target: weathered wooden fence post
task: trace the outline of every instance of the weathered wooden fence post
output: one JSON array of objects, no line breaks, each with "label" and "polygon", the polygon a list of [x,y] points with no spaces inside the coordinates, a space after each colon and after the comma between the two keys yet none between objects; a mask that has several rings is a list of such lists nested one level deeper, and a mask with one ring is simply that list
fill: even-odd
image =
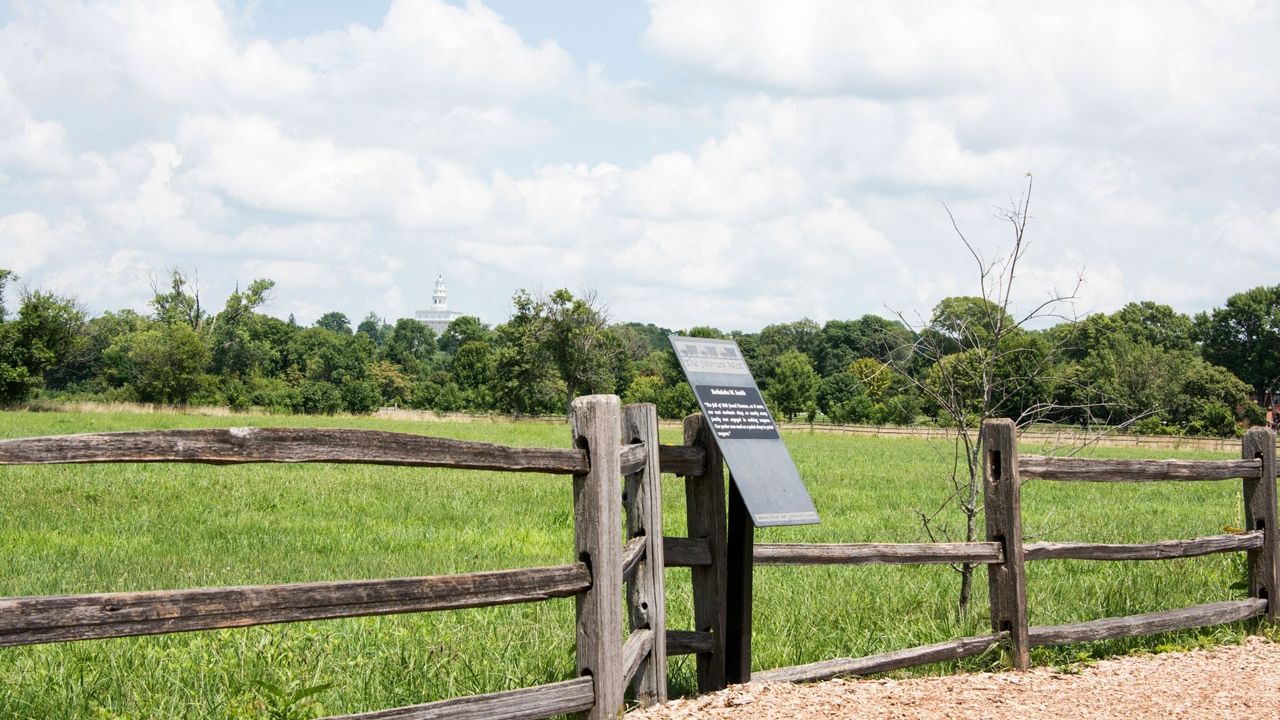
[{"label": "weathered wooden fence post", "polygon": [[994,419],[985,421],[982,427],[984,500],[987,541],[1002,543],[1004,563],[988,565],[992,628],[997,633],[1008,632],[1013,665],[1018,670],[1029,669],[1029,642],[1024,555],[1022,539],[1016,427],[1010,419]]},{"label": "weathered wooden fence post", "polygon": [[576,596],[576,650],[579,675],[590,675],[594,681],[595,705],[582,716],[593,720],[614,719],[620,714],[624,701],[621,616],[622,572],[620,477],[621,417],[619,398],[611,395],[593,395],[573,399],[572,407],[572,427],[575,446],[587,450],[589,458],[589,471],[573,477],[575,528],[575,547],[579,560],[587,564],[591,573],[592,587]]},{"label": "weathered wooden fence post", "polygon": [[628,585],[627,596],[631,631],[646,628],[652,631],[653,639],[649,656],[638,672],[633,683],[636,698],[643,707],[667,700],[666,663],[666,629],[661,475],[659,456],[658,420],[656,406],[652,404],[633,404],[623,408],[622,438],[625,444],[644,443],[646,462],[643,469],[627,476],[623,498],[626,514],[627,538],[645,537],[645,556]]},{"label": "weathered wooden fence post", "polygon": [[713,650],[696,654],[697,689],[703,693],[723,689],[726,685],[725,656],[726,593],[727,583],[726,491],[723,458],[701,413],[688,416],[684,421],[684,445],[701,447],[705,453],[705,466],[702,475],[687,477],[685,483],[688,538],[706,539],[710,552],[710,565],[692,567],[693,606],[695,630],[712,634]]},{"label": "weathered wooden fence post", "polygon": [[1276,436],[1273,430],[1266,428],[1252,428],[1246,432],[1242,442],[1242,459],[1260,459],[1262,464],[1261,477],[1243,480],[1244,514],[1245,530],[1261,530],[1264,536],[1263,547],[1247,551],[1248,585],[1250,597],[1267,599],[1266,619],[1275,623],[1280,617],[1277,606],[1280,576],[1280,533],[1277,528],[1277,497],[1275,460],[1276,452]]}]

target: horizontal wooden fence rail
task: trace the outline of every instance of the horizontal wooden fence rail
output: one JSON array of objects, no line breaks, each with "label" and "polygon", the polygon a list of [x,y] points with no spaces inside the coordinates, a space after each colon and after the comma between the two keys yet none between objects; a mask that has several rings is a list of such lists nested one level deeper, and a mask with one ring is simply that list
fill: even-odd
[{"label": "horizontal wooden fence rail", "polygon": [[683,446],[659,445],[659,462],[663,473],[668,473],[683,476],[701,476],[706,466],[707,456],[705,449],[698,446]]},{"label": "horizontal wooden fence rail", "polygon": [[706,538],[694,538],[664,537],[663,539],[666,567],[700,567],[712,565],[711,545]]},{"label": "horizontal wooden fence rail", "polygon": [[679,630],[667,630],[667,655],[703,654],[715,652],[717,641],[712,632]]},{"label": "horizontal wooden fence rail", "polygon": [[620,460],[621,474],[625,476],[633,474],[645,468],[648,461],[648,452],[644,443],[635,443],[622,446],[620,450]]},{"label": "horizontal wooden fence rail", "polygon": [[595,704],[595,690],[593,678],[586,676],[565,681],[509,691],[451,699],[424,704],[371,712],[330,717],[326,720],[534,720],[590,710]]},{"label": "horizontal wooden fence rail", "polygon": [[576,449],[512,447],[386,431],[306,428],[229,428],[100,433],[0,440],[0,465],[87,463],[144,463],[163,462],[225,464],[258,463],[344,463],[568,474],[580,474],[590,469],[586,451]]},{"label": "horizontal wooden fence rail", "polygon": [[116,593],[0,599],[0,646],[6,646],[238,627],[298,621],[456,609],[531,602],[572,596],[591,587],[591,576],[583,562],[560,566],[415,578]]},{"label": "horizontal wooden fence rail", "polygon": [[632,632],[624,644],[622,650],[623,679],[624,685],[630,685],[638,672],[642,663],[653,649],[654,637],[654,632],[646,627]]},{"label": "horizontal wooden fence rail", "polygon": [[1032,627],[1028,632],[1032,646],[1058,645],[1111,639],[1190,629],[1246,620],[1264,614],[1267,607],[1267,600],[1258,598],[1220,602],[1179,609],[1060,625]]},{"label": "horizontal wooden fence rail", "polygon": [[1173,540],[1142,544],[1113,544],[1066,542],[1062,543],[1048,542],[1029,543],[1024,546],[1026,561],[1057,559],[1105,560],[1160,560],[1201,556],[1210,554],[1254,550],[1263,547],[1265,536],[1262,531],[1249,531],[1244,533],[1211,536],[1186,540]]},{"label": "horizontal wooden fence rail", "polygon": [[[573,476],[574,555],[579,561],[563,565],[424,577],[53,596],[0,598],[0,647],[250,626],[275,623],[492,606],[575,597],[577,678],[528,688],[344,716],[351,720],[425,720],[429,718],[498,718],[530,720],[580,712],[589,720],[615,718],[623,711],[624,690],[631,684],[641,705],[666,699],[666,641],[661,502],[656,408],[650,404],[621,407],[616,396],[590,396],[573,400],[571,449],[513,447],[385,431],[299,428],[239,428],[100,433],[0,440],[0,465],[91,463],[350,463],[564,474]],[[665,448],[671,467],[687,473],[701,472],[708,454],[701,448]],[[624,582],[632,629],[625,643],[621,641]],[[625,545],[619,533],[625,508],[628,533]]]},{"label": "horizontal wooden fence rail", "polygon": [[977,564],[1003,563],[1002,549],[999,543],[989,542],[963,543],[876,544],[872,543],[838,544],[754,544],[753,556],[755,565],[841,565],[864,564],[942,564],[962,562]]},{"label": "horizontal wooden fence rail", "polygon": [[995,647],[1001,639],[997,634],[964,638],[858,658],[844,658],[772,670],[753,674],[752,681],[803,682],[825,680],[844,675],[868,675],[933,663],[957,660],[982,654]]},{"label": "horizontal wooden fence rail", "polygon": [[1117,460],[1027,455],[1018,458],[1018,471],[1023,479],[1039,478],[1063,481],[1124,482],[1181,481],[1206,481],[1260,477],[1262,466],[1261,460]]},{"label": "horizontal wooden fence rail", "polygon": [[[1031,627],[1028,634],[1030,645],[1036,647],[1103,640],[1190,629],[1246,620],[1264,614],[1267,602],[1259,598],[1215,603],[1180,609],[1061,625]],[[864,676],[938,662],[952,661],[983,654],[1007,639],[1007,635],[997,634],[964,638],[858,658],[843,658],[753,673],[752,681],[781,682],[804,682],[825,680],[840,676]]]},{"label": "horizontal wooden fence rail", "polygon": [[631,539],[624,545],[622,553],[622,572],[624,580],[630,580],[646,556],[646,548],[647,538],[640,536]]}]

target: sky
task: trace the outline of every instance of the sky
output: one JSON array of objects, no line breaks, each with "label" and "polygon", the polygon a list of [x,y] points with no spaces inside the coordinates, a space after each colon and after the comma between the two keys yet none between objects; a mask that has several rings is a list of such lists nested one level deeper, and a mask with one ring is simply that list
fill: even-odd
[{"label": "sky", "polygon": [[1028,308],[1084,279],[1071,313],[1110,311],[1134,300],[1154,300],[1190,313],[1219,306],[1233,293],[1280,279],[1280,41],[1278,2],[946,0],[718,0],[309,2],[206,0],[16,0],[0,7],[0,264],[19,273],[22,285],[75,296],[90,312],[145,307],[153,286],[175,268],[198,277],[207,304],[261,276],[277,282],[267,313],[307,323],[334,309],[357,321],[370,312],[391,321],[427,307],[437,273],[448,282],[450,308],[501,323],[516,290],[594,292],[615,320],[747,330],[806,317],[822,322],[873,313],[923,319],[941,298],[978,292],[978,271],[948,217],[991,260],[1009,251],[1013,236],[1001,215],[1033,179],[1027,251],[1015,284],[1015,305]]}]

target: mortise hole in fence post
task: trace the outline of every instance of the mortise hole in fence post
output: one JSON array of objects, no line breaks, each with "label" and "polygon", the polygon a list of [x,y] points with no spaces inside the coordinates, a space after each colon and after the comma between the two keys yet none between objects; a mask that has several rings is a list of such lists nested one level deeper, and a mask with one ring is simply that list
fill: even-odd
[{"label": "mortise hole in fence post", "polygon": [[1010,419],[994,419],[984,422],[981,430],[984,453],[983,482],[986,537],[988,541],[1001,543],[1004,551],[1004,563],[988,565],[988,578],[990,594],[992,627],[995,632],[1008,632],[1013,666],[1020,671],[1029,668],[1029,639],[1026,594],[1026,580],[1021,526],[1020,489],[1015,425]]},{"label": "mortise hole in fence post", "polygon": [[1242,439],[1242,459],[1260,459],[1262,465],[1260,477],[1243,480],[1244,527],[1263,531],[1263,546],[1247,552],[1248,586],[1250,597],[1268,599],[1265,619],[1274,623],[1280,615],[1275,605],[1268,598],[1276,596],[1277,583],[1280,578],[1280,534],[1276,533],[1277,499],[1275,457],[1276,453],[1276,433],[1268,428],[1250,428]]},{"label": "mortise hole in fence post", "polygon": [[622,408],[622,437],[629,443],[644,443],[646,456],[644,468],[626,477],[623,501],[626,512],[626,528],[628,537],[645,537],[645,556],[637,568],[627,589],[627,601],[631,632],[648,627],[654,634],[650,652],[637,671],[632,686],[635,697],[642,707],[667,700],[665,591],[661,479],[657,412],[654,404],[633,404]]},{"label": "mortise hole in fence post", "polygon": [[726,491],[722,456],[701,413],[696,413],[684,418],[684,445],[701,447],[706,455],[703,475],[686,477],[685,487],[688,537],[707,540],[711,564],[691,568],[693,596],[694,627],[712,635],[712,650],[696,654],[697,691],[704,693],[722,689],[726,686],[725,641],[727,578]]},{"label": "mortise hole in fence post", "polygon": [[592,587],[576,596],[576,655],[579,675],[593,677],[596,703],[582,717],[597,720],[617,718],[623,707],[622,619],[619,601],[622,591],[621,504],[619,496],[621,429],[620,403],[616,396],[594,395],[576,398],[572,405],[572,428],[575,446],[588,450],[589,470],[573,477],[575,549],[580,558],[585,557],[591,571]]}]

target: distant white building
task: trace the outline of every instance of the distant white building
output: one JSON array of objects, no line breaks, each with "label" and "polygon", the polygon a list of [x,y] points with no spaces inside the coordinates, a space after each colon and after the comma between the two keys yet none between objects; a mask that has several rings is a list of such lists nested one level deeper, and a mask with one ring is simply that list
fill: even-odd
[{"label": "distant white building", "polygon": [[444,332],[452,321],[463,315],[463,313],[448,310],[446,286],[442,275],[438,275],[434,286],[432,307],[428,310],[415,310],[415,318],[428,326],[438,335]]}]

